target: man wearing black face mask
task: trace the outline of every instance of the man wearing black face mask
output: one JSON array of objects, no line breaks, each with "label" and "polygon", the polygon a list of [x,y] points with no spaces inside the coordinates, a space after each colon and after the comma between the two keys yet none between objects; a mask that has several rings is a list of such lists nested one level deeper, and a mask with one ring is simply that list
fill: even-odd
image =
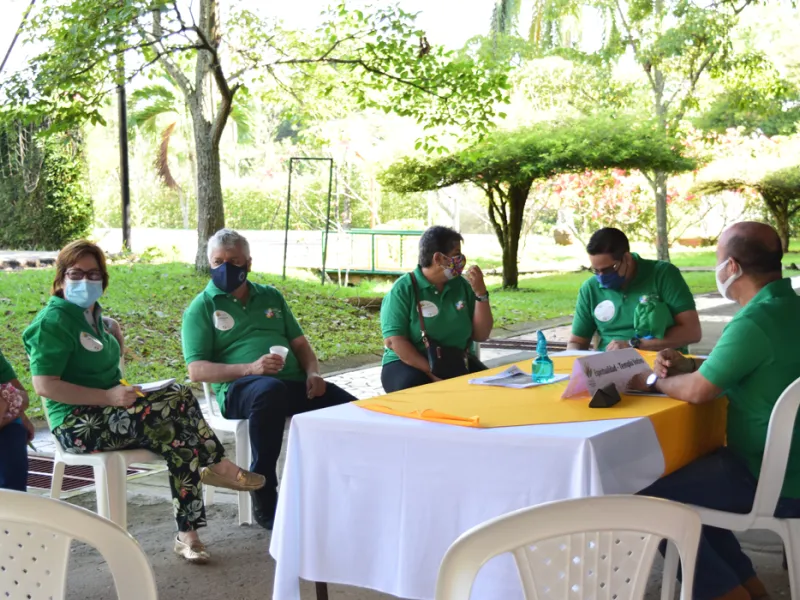
[{"label": "man wearing black face mask", "polygon": [[264,528],[272,529],[277,500],[277,484],[276,465],[282,445],[285,418],[304,412],[350,402],[354,396],[321,378],[317,357],[281,293],[273,287],[249,282],[247,278],[252,263],[248,241],[234,230],[222,229],[209,239],[208,250],[211,279],[206,289],[195,298],[184,313],[182,330],[183,350],[191,381],[211,383],[222,414],[229,419],[248,419],[253,462],[251,470],[266,477],[267,485],[253,494],[255,520]]},{"label": "man wearing black face mask", "polygon": [[671,263],[643,259],[637,254],[631,253],[628,239],[622,231],[614,228],[603,228],[594,233],[586,246],[595,276],[583,283],[578,296],[568,349],[588,350],[592,336],[598,333],[600,340],[598,349],[610,351],[626,348],[639,348],[643,350],[684,349],[690,344],[699,342],[702,336],[700,323],[693,296],[679,270]]}]

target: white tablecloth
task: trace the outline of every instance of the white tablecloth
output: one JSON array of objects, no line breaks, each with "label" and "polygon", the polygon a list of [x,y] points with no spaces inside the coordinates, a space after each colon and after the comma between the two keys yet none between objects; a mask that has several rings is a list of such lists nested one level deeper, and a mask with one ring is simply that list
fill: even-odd
[{"label": "white tablecloth", "polygon": [[[270,552],[277,562],[273,600],[300,600],[299,578],[365,587],[413,600],[433,599],[438,566],[447,548],[461,533],[486,520],[520,508],[560,499],[639,491],[657,479],[664,470],[663,456],[649,418],[487,429],[464,428],[395,417],[366,410],[353,405],[342,405],[293,417]],[[522,596],[512,558],[504,556],[491,560],[479,574],[471,598],[483,600],[513,600]]]}]

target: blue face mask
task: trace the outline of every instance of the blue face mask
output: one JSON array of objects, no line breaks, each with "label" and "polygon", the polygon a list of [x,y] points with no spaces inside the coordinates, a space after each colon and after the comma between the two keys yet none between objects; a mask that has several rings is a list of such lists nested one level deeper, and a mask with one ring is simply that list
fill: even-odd
[{"label": "blue face mask", "polygon": [[224,262],[218,267],[211,269],[211,275],[212,281],[216,287],[225,292],[230,293],[239,288],[247,279],[247,266],[238,266],[228,262]]},{"label": "blue face mask", "polygon": [[598,274],[595,276],[600,285],[601,288],[614,290],[616,291],[621,289],[625,282],[625,276],[620,275],[618,271],[614,271],[614,272],[602,274]]},{"label": "blue face mask", "polygon": [[77,281],[67,280],[63,292],[65,300],[82,308],[86,309],[93,305],[103,294],[103,285],[102,281],[93,281],[86,279]]}]

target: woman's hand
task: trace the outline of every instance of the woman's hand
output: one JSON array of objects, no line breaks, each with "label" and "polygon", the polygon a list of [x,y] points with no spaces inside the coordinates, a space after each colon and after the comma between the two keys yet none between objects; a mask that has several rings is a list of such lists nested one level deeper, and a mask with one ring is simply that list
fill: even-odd
[{"label": "woman's hand", "polygon": [[23,426],[24,426],[27,432],[27,441],[32,442],[35,436],[35,428],[33,424],[30,420],[25,414],[21,416]]},{"label": "woman's hand", "polygon": [[482,271],[478,265],[472,265],[467,270],[464,276],[470,284],[474,293],[478,296],[482,296],[486,294],[487,290]]},{"label": "woman's hand", "polygon": [[8,412],[8,404],[6,400],[0,395],[0,429],[9,423],[11,421],[6,419],[6,416]]},{"label": "woman's hand", "polygon": [[110,406],[122,408],[128,408],[134,404],[138,398],[137,394],[137,390],[140,391],[140,388],[133,386],[126,386],[120,385],[106,391],[107,406]]}]

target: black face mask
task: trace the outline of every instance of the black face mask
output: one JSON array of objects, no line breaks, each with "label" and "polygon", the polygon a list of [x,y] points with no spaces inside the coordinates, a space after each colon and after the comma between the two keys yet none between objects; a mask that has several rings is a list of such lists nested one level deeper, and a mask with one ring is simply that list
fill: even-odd
[{"label": "black face mask", "polygon": [[247,266],[238,266],[228,262],[224,262],[218,267],[211,269],[211,275],[212,281],[216,287],[225,292],[229,293],[239,288],[247,279]]}]

